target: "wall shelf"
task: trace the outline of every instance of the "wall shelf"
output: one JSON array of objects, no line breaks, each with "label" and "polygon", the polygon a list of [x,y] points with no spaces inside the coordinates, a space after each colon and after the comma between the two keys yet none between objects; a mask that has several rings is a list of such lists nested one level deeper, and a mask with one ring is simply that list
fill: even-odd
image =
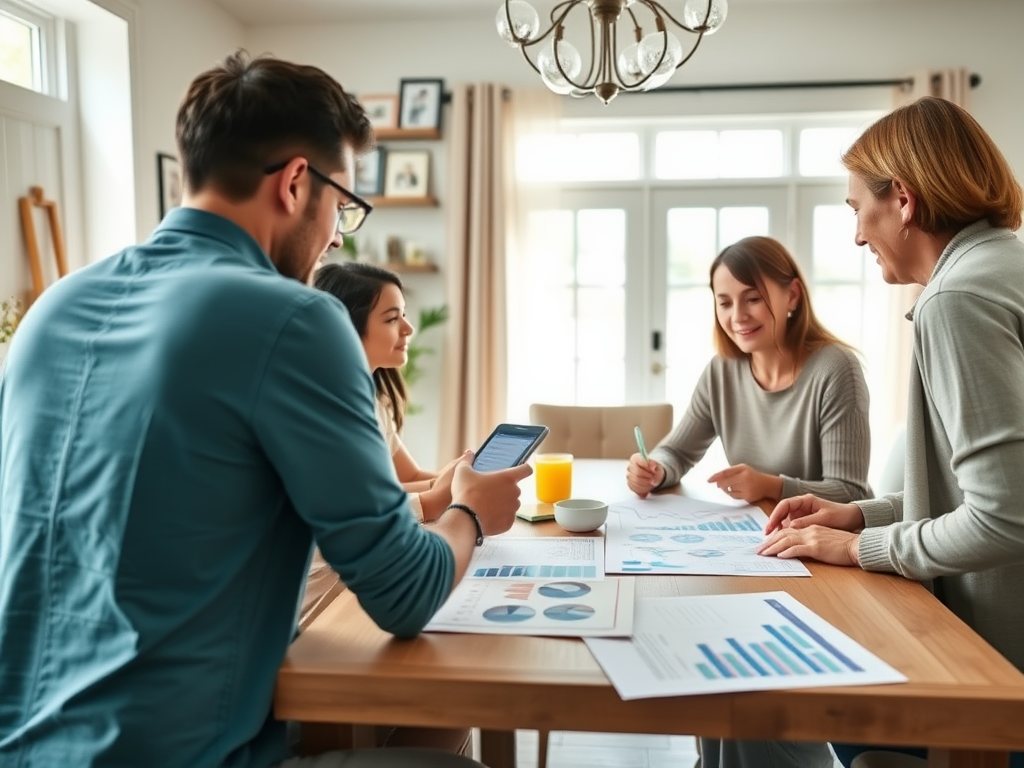
[{"label": "wall shelf", "polygon": [[393,196],[367,196],[366,199],[376,208],[399,207],[436,207],[438,203],[437,199],[432,196],[413,197]]},{"label": "wall shelf", "polygon": [[374,133],[377,140],[439,140],[441,137],[441,132],[439,128],[377,128]]},{"label": "wall shelf", "polygon": [[431,262],[410,264],[402,262],[394,262],[388,261],[383,265],[388,269],[397,273],[435,273],[439,272],[438,266]]}]

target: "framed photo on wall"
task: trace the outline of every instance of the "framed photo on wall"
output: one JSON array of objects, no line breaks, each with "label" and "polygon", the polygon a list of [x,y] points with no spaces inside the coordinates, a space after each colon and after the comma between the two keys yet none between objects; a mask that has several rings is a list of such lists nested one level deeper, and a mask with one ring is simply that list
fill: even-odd
[{"label": "framed photo on wall", "polygon": [[415,151],[392,151],[387,153],[385,167],[384,195],[388,197],[424,197],[428,195],[429,183],[429,152],[421,150]]},{"label": "framed photo on wall", "polygon": [[400,109],[399,128],[440,128],[440,114],[445,82],[441,79],[401,79],[400,84]]},{"label": "framed photo on wall", "polygon": [[158,185],[159,213],[161,221],[170,209],[180,206],[182,197],[182,179],[180,165],[177,157],[166,153],[157,153],[158,173]]},{"label": "framed photo on wall", "polygon": [[379,147],[371,151],[356,157],[355,162],[354,185],[353,190],[356,194],[363,196],[375,196],[383,194],[384,178],[384,166],[386,151]]},{"label": "framed photo on wall", "polygon": [[398,128],[399,100],[398,94],[368,94],[357,99],[364,109],[372,127],[376,129]]}]

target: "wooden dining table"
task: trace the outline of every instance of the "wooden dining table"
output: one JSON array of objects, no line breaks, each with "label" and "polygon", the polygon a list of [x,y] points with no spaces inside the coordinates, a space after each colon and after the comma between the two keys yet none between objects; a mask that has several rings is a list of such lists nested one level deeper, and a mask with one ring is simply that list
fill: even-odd
[{"label": "wooden dining table", "polygon": [[[302,722],[303,750],[309,752],[372,744],[372,724],[480,728],[482,762],[491,768],[516,768],[515,729],[697,735],[722,738],[841,742],[929,746],[929,765],[956,768],[1003,768],[1009,751],[1024,751],[1024,676],[920,584],[897,576],[808,562],[811,578],[649,575],[635,575],[637,596],[680,596],[785,591],[909,678],[902,684],[795,689],[623,701],[580,639],[474,634],[424,633],[412,640],[399,640],[375,626],[350,591],[342,591],[312,620],[291,646],[279,673],[274,706],[277,718]],[[623,480],[625,462],[591,461],[575,465],[574,494],[614,501],[629,497]],[[570,536],[553,522],[517,522],[507,536]],[[713,499],[718,490],[683,484],[683,493]],[[524,506],[537,504],[525,494]]]}]

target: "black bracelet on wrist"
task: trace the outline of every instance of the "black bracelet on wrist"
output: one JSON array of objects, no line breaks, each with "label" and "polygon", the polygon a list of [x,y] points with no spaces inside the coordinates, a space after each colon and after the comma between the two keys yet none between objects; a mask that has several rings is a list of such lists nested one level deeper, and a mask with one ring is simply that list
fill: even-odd
[{"label": "black bracelet on wrist", "polygon": [[476,544],[477,548],[483,544],[484,538],[481,524],[477,513],[467,505],[459,503],[451,503],[446,507],[445,512],[451,509],[457,509],[465,512],[470,515],[476,527],[477,533]]}]

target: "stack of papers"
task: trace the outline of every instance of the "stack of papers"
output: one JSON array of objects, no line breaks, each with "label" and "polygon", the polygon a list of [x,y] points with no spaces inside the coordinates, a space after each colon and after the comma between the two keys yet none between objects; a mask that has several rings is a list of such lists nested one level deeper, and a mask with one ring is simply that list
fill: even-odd
[{"label": "stack of papers", "polygon": [[624,640],[586,638],[586,644],[624,700],[643,698],[791,688],[907,682],[907,678],[816,615],[785,592],[637,599],[632,638]]},{"label": "stack of papers", "polygon": [[759,556],[754,549],[764,540],[763,532],[768,519],[761,510],[752,506],[728,506],[675,495],[665,495],[639,499],[635,498],[610,505],[606,536],[606,553],[607,573],[626,574],[672,574],[758,576],[811,576],[801,561]]}]

